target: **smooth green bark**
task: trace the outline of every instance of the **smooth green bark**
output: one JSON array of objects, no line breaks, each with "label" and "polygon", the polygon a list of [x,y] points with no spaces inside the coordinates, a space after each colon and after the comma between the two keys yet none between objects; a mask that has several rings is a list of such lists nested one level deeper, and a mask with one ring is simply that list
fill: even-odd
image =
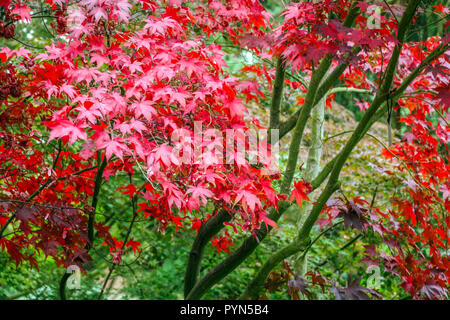
[{"label": "smooth green bark", "polygon": [[231,215],[227,211],[222,209],[216,215],[212,217],[206,222],[202,225],[195,239],[191,249],[185,274],[184,289],[184,296],[187,297],[189,293],[192,289],[197,281],[200,270],[201,262],[203,255],[205,247],[211,238],[216,234],[223,228],[223,224],[231,219]]}]

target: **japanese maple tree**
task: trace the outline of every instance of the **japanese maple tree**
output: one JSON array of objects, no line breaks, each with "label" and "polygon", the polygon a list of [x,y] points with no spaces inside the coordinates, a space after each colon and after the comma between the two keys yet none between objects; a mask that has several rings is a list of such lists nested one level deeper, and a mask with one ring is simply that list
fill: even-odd
[{"label": "japanese maple tree", "polygon": [[[271,230],[286,222],[280,219],[287,209],[297,204],[301,211],[295,237],[289,245],[274,251],[252,278],[241,298],[261,298],[265,284],[273,269],[283,262],[286,283],[294,298],[310,296],[308,286],[329,284],[336,299],[380,298],[380,293],[360,286],[358,279],[349,280],[347,288],[338,286],[304,264],[305,257],[317,239],[310,239],[314,229],[343,222],[345,227],[373,233],[390,248],[390,255],[372,246],[367,251],[366,264],[383,264],[388,272],[401,280],[403,289],[413,298],[446,299],[450,282],[449,239],[449,116],[449,36],[440,33],[419,41],[411,41],[423,8],[431,5],[437,14],[448,15],[448,7],[419,0],[409,0],[407,5],[345,0],[302,1],[286,4],[280,17],[273,17],[258,0],[208,1],[49,0],[40,1],[0,0],[0,38],[5,41],[0,50],[0,247],[16,265],[26,262],[38,270],[37,255],[51,256],[61,267],[60,297],[64,299],[68,274],[63,270],[74,264],[89,274],[89,263],[102,246],[109,246],[107,281],[126,252],[138,256],[147,242],[132,235],[135,224],[156,221],[162,238],[168,225],[197,231],[186,266],[184,294],[187,299],[198,299],[247,259]],[[395,164],[396,170],[387,172],[393,179],[407,172],[409,181],[390,199],[392,206],[387,210],[359,197],[339,196],[341,172],[358,143],[366,136],[374,123],[387,117],[389,136],[380,156]],[[358,101],[363,116],[336,157],[322,165],[323,109],[331,106],[336,93],[362,92],[366,98]],[[131,214],[121,234],[112,232],[107,220],[100,218],[99,199],[113,201],[119,195],[129,199]],[[40,47],[28,44],[15,25],[48,18],[51,41]],[[228,45],[251,53],[257,62],[242,69],[240,77],[231,73],[222,47]],[[200,268],[205,247],[211,242],[224,259],[200,278]],[[270,101],[270,117],[267,129],[248,111],[250,105]],[[283,90],[301,93],[296,112],[285,115],[283,111]],[[313,138],[305,168],[298,161],[305,130],[310,124]],[[274,162],[275,146],[282,141],[289,145],[286,166]],[[113,193],[105,193],[105,186],[121,175],[127,178]],[[392,134],[394,123],[406,133],[394,142]],[[235,235],[244,233],[249,237],[241,243],[235,243]],[[282,261],[296,256],[295,270]],[[20,43],[19,48],[6,46],[11,40]]]}]

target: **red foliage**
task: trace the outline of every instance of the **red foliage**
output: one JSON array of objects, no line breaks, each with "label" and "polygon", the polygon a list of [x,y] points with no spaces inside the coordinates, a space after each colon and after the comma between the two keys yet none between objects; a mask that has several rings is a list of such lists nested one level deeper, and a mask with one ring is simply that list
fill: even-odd
[{"label": "red foliage", "polygon": [[[270,15],[257,0],[217,1],[193,1],[191,6],[178,1],[119,1],[83,0],[68,4],[66,0],[46,0],[46,6],[56,18],[52,25],[57,38],[43,50],[0,48],[0,246],[17,265],[26,260],[37,269],[35,253],[39,251],[54,258],[60,265],[81,264],[90,260],[89,218],[97,213],[92,200],[97,178],[105,181],[123,173],[144,176],[146,181],[141,187],[130,182],[116,190],[139,202],[137,216],[158,221],[162,232],[171,223],[178,229],[188,223],[197,230],[210,216],[198,218],[208,204],[225,208],[233,215],[230,225],[252,233],[263,224],[276,226],[267,216],[269,208],[276,207],[285,196],[278,194],[271,183],[280,177],[269,157],[259,157],[256,165],[236,151],[231,162],[218,160],[214,150],[226,147],[226,139],[220,140],[217,135],[232,130],[246,132],[259,123],[249,120],[244,102],[265,98],[258,83],[240,80],[226,74],[224,53],[219,45],[208,43],[206,36],[225,35],[237,45],[246,46],[264,58],[280,54],[294,70],[301,69],[308,74],[327,53],[336,57],[333,66],[343,62],[351,64],[340,79],[346,86],[375,91],[379,85],[368,80],[367,73],[381,76],[396,44],[394,36],[398,24],[385,7],[379,28],[367,28],[366,5],[360,2],[362,13],[357,18],[355,27],[344,27],[342,23],[351,5],[349,0],[336,1],[300,2],[289,5],[283,13],[284,22],[274,30],[270,22]],[[386,157],[399,159],[411,174],[413,182],[405,186],[405,195],[393,198],[394,207],[386,214],[375,208],[363,209],[360,199],[345,202],[344,209],[334,213],[348,219],[347,225],[365,227],[367,222],[393,249],[393,254],[371,257],[385,263],[389,271],[403,279],[403,286],[413,297],[440,298],[450,282],[449,241],[449,171],[448,154],[449,128],[447,119],[430,120],[431,113],[448,114],[448,55],[444,55],[431,64],[413,81],[406,95],[399,100],[398,107],[408,109],[408,116],[401,120],[410,128],[404,140],[383,153]],[[408,43],[404,45],[394,83],[397,88],[415,66],[443,41],[434,36],[423,43]],[[9,39],[15,35],[15,23],[29,21],[31,17],[27,1],[0,1],[5,10],[5,17],[0,26],[0,36]],[[110,248],[115,263],[120,263],[123,250],[128,247],[139,254],[140,244],[134,238],[118,240],[110,235],[108,226],[95,222],[95,230]],[[299,203],[307,199],[312,187],[305,182],[297,181],[289,199]],[[234,239],[227,233],[211,240],[218,252],[227,252]],[[263,76],[272,87],[272,72],[264,67],[248,66],[241,71]],[[251,148],[254,135],[237,134],[242,144]],[[362,295],[358,282],[351,282],[351,294]],[[299,82],[285,81],[295,89],[305,90]],[[103,173],[98,169],[104,159],[107,163]],[[352,51],[356,43],[362,50],[357,54]],[[445,8],[437,6],[435,12],[443,12]],[[203,133],[203,139],[197,135],[199,128]],[[371,220],[362,217],[369,212]]]}]

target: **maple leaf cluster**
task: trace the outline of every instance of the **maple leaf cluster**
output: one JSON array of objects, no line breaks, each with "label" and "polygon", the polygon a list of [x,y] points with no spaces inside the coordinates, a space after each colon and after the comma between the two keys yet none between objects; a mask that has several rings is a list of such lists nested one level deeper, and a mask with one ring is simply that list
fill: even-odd
[{"label": "maple leaf cluster", "polygon": [[294,188],[291,193],[291,197],[290,200],[292,201],[295,199],[298,204],[301,208],[303,200],[310,201],[308,194],[312,192],[312,187],[309,183],[304,180],[299,180],[301,181],[294,182]]},{"label": "maple leaf cluster", "polygon": [[[366,27],[368,18],[360,15],[354,28],[344,26],[340,21],[344,19],[349,11],[353,1],[334,1],[329,0],[317,2],[298,2],[288,7],[283,14],[285,19],[283,24],[274,33],[276,51],[291,62],[293,68],[298,69],[318,63],[324,56],[331,54],[336,57],[338,62],[354,64],[361,59],[353,52],[354,44],[358,44],[363,52],[371,52],[375,49],[395,41],[389,29],[394,27],[389,18],[384,15],[380,17],[385,28],[370,29]],[[366,10],[367,6],[363,1],[358,4]],[[331,12],[337,19],[330,19]]]},{"label": "maple leaf cluster", "polygon": [[[347,286],[343,287],[338,285],[333,281],[326,278],[318,271],[310,271],[304,274],[303,276],[298,274],[292,269],[287,261],[282,261],[282,270],[271,272],[264,286],[271,292],[283,291],[287,284],[289,294],[293,300],[300,300],[301,295],[311,300],[316,298],[311,289],[318,286],[324,294],[326,287],[330,287],[329,292],[333,294],[335,300],[370,300],[371,298],[380,299],[381,295],[379,292],[373,289],[364,287],[360,284],[362,278],[357,278],[352,280],[350,276],[347,282]],[[260,298],[267,298],[265,295]]]}]

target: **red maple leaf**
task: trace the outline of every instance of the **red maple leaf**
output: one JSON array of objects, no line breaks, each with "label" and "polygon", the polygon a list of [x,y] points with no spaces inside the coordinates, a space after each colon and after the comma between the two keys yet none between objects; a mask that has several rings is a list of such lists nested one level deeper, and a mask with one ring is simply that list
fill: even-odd
[{"label": "red maple leaf", "polygon": [[9,8],[9,7],[11,0],[0,0],[0,6],[3,6],[5,8]]},{"label": "red maple leaf", "polygon": [[125,246],[127,247],[131,247],[135,255],[137,250],[138,253],[140,253],[140,248],[138,248],[142,245],[139,242],[135,241],[133,237],[127,241],[127,242]]},{"label": "red maple leaf", "polygon": [[308,195],[312,190],[312,186],[304,180],[299,180],[301,181],[294,182],[294,188],[291,194],[290,200],[291,202],[295,199],[297,203],[301,208],[302,205],[302,201],[305,200],[310,201]]},{"label": "red maple leaf", "polygon": [[118,189],[117,187],[117,191],[122,190],[126,190],[121,193],[125,194],[128,194],[130,199],[138,192],[136,188],[133,184],[129,184],[129,185],[119,187]]},{"label": "red maple leaf", "polygon": [[440,103],[444,105],[444,107],[448,109],[448,108],[450,105],[450,85],[445,86],[447,87],[441,87],[436,89],[436,90],[438,93],[435,98],[440,101]]}]

